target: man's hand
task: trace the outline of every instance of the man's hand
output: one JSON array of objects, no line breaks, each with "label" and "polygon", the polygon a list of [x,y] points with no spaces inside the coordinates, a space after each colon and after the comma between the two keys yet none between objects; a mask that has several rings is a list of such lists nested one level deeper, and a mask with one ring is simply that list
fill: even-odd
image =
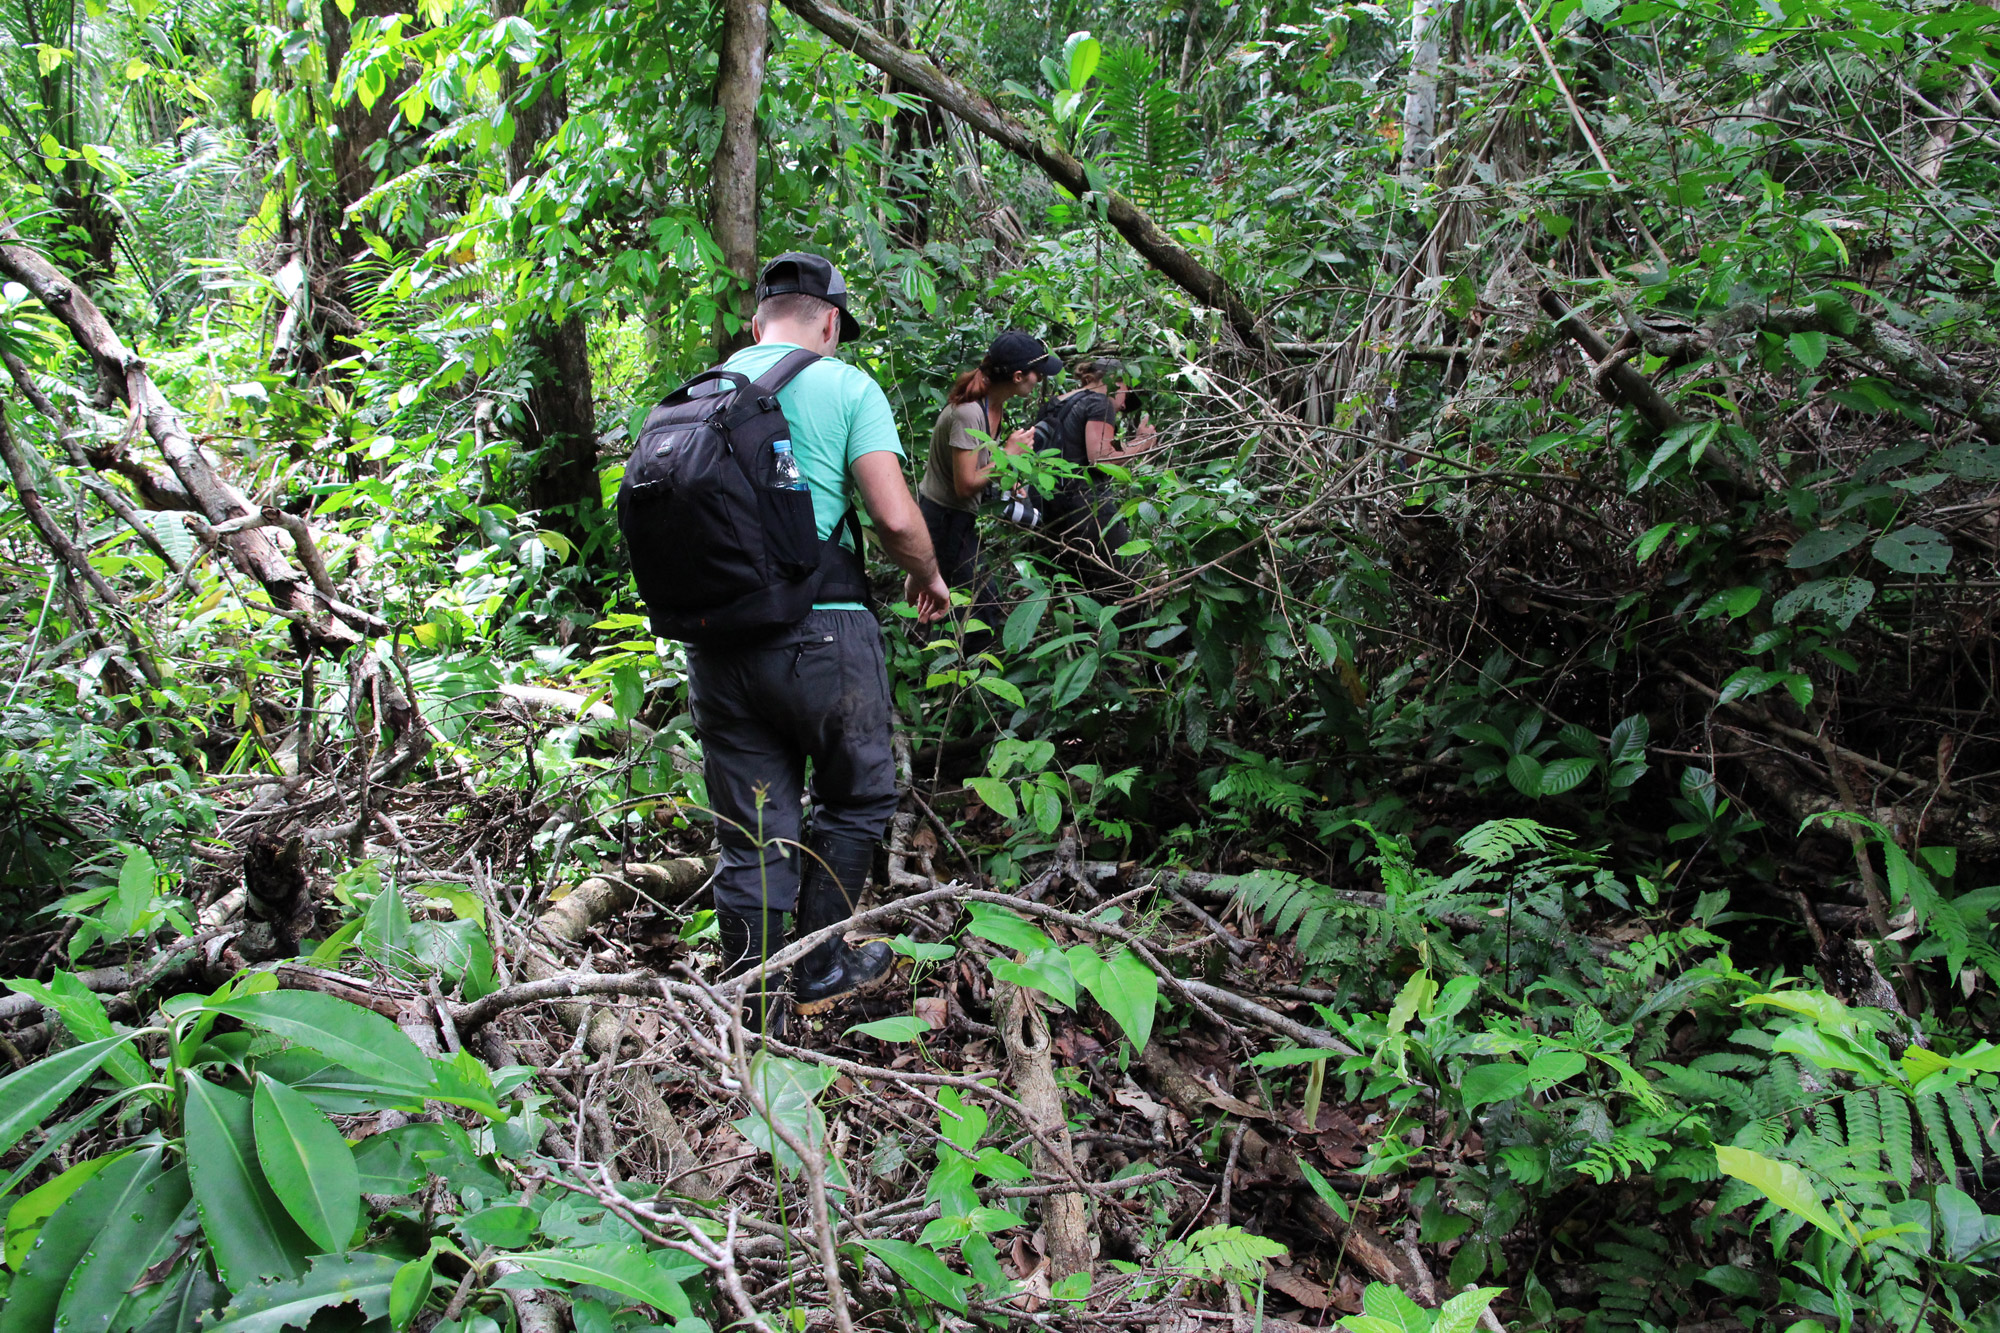
[{"label": "man's hand", "polygon": [[1158,442],[1156,429],[1147,417],[1143,416],[1130,435],[1127,447],[1128,451],[1136,450],[1141,451],[1154,447]]},{"label": "man's hand", "polygon": [[919,625],[929,625],[945,618],[950,612],[950,593],[939,572],[934,567],[926,579],[913,572],[906,577],[905,598],[917,609]]}]

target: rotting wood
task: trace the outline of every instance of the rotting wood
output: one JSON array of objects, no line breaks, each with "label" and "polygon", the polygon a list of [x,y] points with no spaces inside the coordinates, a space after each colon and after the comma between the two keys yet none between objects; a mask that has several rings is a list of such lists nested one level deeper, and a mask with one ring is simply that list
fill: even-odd
[{"label": "rotting wood", "polygon": [[[1054,1073],[1048,1025],[1032,992],[1003,981],[995,987],[994,1016],[1007,1052],[1010,1084],[1031,1118],[1028,1127],[1039,1132],[1033,1158],[1036,1175],[1045,1185],[1077,1178],[1067,1119]],[[1083,1193],[1051,1193],[1041,1200],[1041,1216],[1053,1281],[1058,1281],[1080,1272],[1090,1272],[1093,1258],[1087,1199]]]}]

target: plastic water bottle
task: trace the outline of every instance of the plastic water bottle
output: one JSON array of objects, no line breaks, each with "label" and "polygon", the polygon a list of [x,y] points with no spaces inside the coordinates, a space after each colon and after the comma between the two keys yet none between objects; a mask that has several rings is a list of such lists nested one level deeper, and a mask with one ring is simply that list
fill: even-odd
[{"label": "plastic water bottle", "polygon": [[773,486],[777,489],[804,490],[809,489],[801,478],[791,440],[779,439],[773,443],[775,481]]}]

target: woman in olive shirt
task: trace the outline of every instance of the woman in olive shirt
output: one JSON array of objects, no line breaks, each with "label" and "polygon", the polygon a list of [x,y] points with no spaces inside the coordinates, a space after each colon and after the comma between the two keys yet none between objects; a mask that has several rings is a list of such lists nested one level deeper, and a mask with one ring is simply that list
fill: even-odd
[{"label": "woman in olive shirt", "polygon": [[[998,588],[980,571],[977,514],[979,502],[994,469],[992,447],[1001,437],[1007,403],[1061,370],[1061,363],[1039,339],[1018,330],[1004,332],[993,341],[979,366],[958,376],[936,421],[918,499],[944,580],[952,588],[973,590],[972,616],[988,627],[967,632],[962,650],[968,658],[988,648],[999,614]],[[1007,439],[1004,448],[1016,454],[1031,446],[1031,433],[1022,429]]]}]

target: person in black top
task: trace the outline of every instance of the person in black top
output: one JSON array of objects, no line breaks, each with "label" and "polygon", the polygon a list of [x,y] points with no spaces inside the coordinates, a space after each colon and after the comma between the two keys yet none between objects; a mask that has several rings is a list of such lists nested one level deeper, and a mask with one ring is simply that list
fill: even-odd
[{"label": "person in black top", "polygon": [[1085,471],[1084,477],[1061,481],[1045,504],[1041,531],[1054,546],[1058,564],[1092,592],[1106,592],[1128,581],[1127,561],[1116,553],[1131,537],[1099,462],[1120,463],[1159,447],[1156,431],[1143,415],[1124,443],[1116,438],[1119,413],[1136,407],[1122,364],[1112,357],[1093,357],[1076,363],[1079,387],[1048,402],[1035,426],[1036,449],[1057,454]]}]

